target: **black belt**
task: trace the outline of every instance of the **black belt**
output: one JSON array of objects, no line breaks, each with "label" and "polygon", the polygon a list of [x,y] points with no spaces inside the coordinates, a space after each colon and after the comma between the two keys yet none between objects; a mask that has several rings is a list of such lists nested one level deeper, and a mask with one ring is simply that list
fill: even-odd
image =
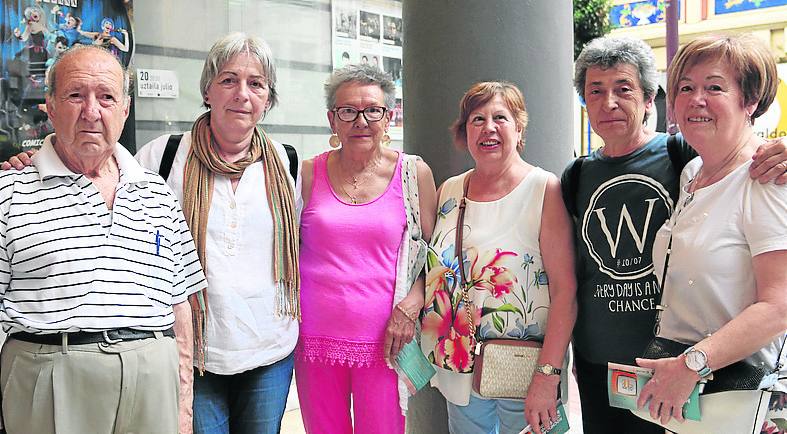
[{"label": "black belt", "polygon": [[[156,336],[153,331],[145,331],[126,328],[114,329],[101,332],[79,332],[67,333],[68,345],[75,345],[99,343],[113,344],[123,341],[131,341],[135,340],[152,338]],[[32,343],[50,345],[61,345],[63,333],[35,334],[24,332],[17,332],[10,335],[10,337],[21,341]],[[162,331],[163,335],[169,337],[176,337],[173,328]]]}]

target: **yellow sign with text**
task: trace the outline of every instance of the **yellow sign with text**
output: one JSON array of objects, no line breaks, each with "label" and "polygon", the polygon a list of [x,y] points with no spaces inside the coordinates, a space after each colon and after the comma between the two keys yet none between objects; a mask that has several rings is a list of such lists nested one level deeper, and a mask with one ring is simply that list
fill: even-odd
[{"label": "yellow sign with text", "polygon": [[[787,136],[787,85],[784,81],[780,79],[778,85],[777,94],[775,99],[768,111],[759,118],[754,121],[754,127],[755,133],[765,138],[770,139]],[[779,65],[779,69],[780,75],[785,76],[782,65]]]}]

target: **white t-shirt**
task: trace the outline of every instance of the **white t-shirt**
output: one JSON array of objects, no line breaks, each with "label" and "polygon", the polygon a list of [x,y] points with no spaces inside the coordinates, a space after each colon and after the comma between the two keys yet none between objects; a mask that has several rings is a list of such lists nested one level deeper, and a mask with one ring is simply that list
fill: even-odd
[{"label": "white t-shirt", "polygon": [[[756,285],[751,258],[762,253],[787,249],[787,185],[761,184],[749,177],[750,162],[743,164],[717,183],[696,191],[692,199],[687,203],[686,185],[697,173],[702,163],[699,157],[691,161],[684,170],[681,179],[682,188],[676,211],[671,218],[658,232],[654,245],[653,255],[656,275],[661,279],[670,232],[672,233],[672,249],[661,304],[665,306],[661,322],[660,336],[690,344],[695,343],[714,333],[756,301]],[[751,363],[762,364],[771,369],[776,366],[777,356],[785,340],[783,335],[746,359]]]},{"label": "white t-shirt", "polygon": [[[206,369],[210,372],[223,375],[230,375],[271,364],[284,358],[292,352],[298,340],[298,323],[290,318],[276,316],[275,286],[272,273],[272,218],[267,199],[264,170],[261,161],[247,167],[234,193],[228,177],[215,176],[207,229],[206,250],[206,274],[208,282],[208,300]],[[167,182],[182,203],[183,197],[183,171],[190,147],[190,133],[186,132],[180,143]],[[152,141],[139,150],[135,158],[144,166],[157,172],[169,135],[164,135]],[[288,168],[287,153],[281,145],[273,142],[280,159]]]}]

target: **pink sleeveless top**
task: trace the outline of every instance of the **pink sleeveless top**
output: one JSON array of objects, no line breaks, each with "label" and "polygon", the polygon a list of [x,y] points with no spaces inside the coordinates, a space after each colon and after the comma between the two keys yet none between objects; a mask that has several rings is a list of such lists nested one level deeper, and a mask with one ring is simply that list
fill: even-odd
[{"label": "pink sleeveless top", "polygon": [[383,194],[370,202],[362,204],[346,203],[336,195],[329,182],[326,166],[329,151],[315,158],[311,197],[301,216],[301,236],[300,257],[302,321],[296,355],[303,360],[350,366],[376,366],[384,363],[383,350],[385,327],[391,314],[394,291],[398,253],[407,222],[403,199],[401,172],[402,154],[399,155],[394,175]]}]

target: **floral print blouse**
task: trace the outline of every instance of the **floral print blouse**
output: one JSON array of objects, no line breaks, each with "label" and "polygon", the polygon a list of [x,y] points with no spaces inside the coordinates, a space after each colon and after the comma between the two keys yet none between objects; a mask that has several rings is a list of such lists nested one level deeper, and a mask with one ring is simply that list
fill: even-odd
[{"label": "floral print blouse", "polygon": [[[471,283],[470,297],[476,308],[472,313],[477,335],[480,340],[496,338],[543,340],[549,304],[548,280],[543,268],[539,246],[542,205],[548,174],[535,167],[509,194],[495,201],[483,202],[467,201],[462,255],[466,274]],[[473,361],[468,313],[462,300],[459,265],[455,252],[456,223],[466,172],[446,181],[441,190],[437,220],[427,257],[426,297],[422,325],[422,350],[439,372],[431,381],[450,401],[458,405],[467,405],[471,388]]]}]

